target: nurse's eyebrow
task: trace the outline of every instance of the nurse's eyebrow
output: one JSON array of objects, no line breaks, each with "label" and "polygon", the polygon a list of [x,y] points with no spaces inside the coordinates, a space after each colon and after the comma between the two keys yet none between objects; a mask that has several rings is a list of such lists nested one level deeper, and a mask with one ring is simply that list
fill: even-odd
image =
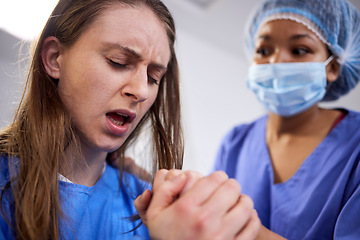
[{"label": "nurse's eyebrow", "polygon": [[[134,50],[128,47],[120,45],[121,44],[111,43],[105,43],[106,47],[109,49],[119,49],[125,52],[138,60],[142,60],[143,59],[141,55]],[[166,71],[167,69],[167,67],[161,64],[155,63],[150,64],[155,67]]]},{"label": "nurse's eyebrow", "polygon": [[271,40],[271,37],[269,35],[265,34],[258,36],[258,39],[269,40]]},{"label": "nurse's eyebrow", "polygon": [[[317,41],[310,35],[305,33],[303,34],[296,34],[292,36],[291,36],[290,40],[292,40],[292,41],[304,38],[307,38],[313,41]],[[272,39],[271,36],[267,35],[268,34],[265,34],[258,36],[258,39],[261,39],[266,41],[270,41]]]},{"label": "nurse's eyebrow", "polygon": [[289,39],[292,40],[296,40],[304,38],[307,38],[313,41],[316,41],[311,35],[307,34],[297,34],[293,36]]}]

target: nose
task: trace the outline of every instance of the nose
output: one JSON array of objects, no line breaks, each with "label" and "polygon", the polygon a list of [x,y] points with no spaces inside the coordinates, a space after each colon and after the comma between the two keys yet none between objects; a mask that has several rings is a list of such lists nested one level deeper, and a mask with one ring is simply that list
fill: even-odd
[{"label": "nose", "polygon": [[139,70],[129,76],[129,80],[128,80],[126,85],[123,89],[123,93],[127,96],[133,99],[133,101],[138,102],[143,102],[149,98],[149,87],[147,71],[141,70]]},{"label": "nose", "polygon": [[288,52],[282,49],[276,49],[272,55],[271,55],[269,59],[269,63],[278,63],[291,62],[291,60]]}]

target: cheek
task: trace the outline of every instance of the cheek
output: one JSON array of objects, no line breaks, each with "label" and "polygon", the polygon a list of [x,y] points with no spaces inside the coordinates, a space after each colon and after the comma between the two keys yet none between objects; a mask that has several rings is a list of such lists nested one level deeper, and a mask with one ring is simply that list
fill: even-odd
[{"label": "cheek", "polygon": [[153,105],[157,97],[159,92],[159,88],[157,87],[155,87],[154,91],[151,92],[149,99],[149,108]]},{"label": "cheek", "polygon": [[111,88],[102,80],[106,79],[102,74],[102,79],[97,72],[88,70],[85,74],[84,72],[70,75],[72,76],[65,77],[59,81],[58,89],[60,97],[66,108],[71,115],[76,118],[82,116],[86,111],[86,114],[90,114],[89,109],[99,110],[106,103],[109,96]]},{"label": "cheek", "polygon": [[154,88],[151,92],[149,98],[144,102],[140,104],[142,104],[141,109],[142,109],[141,112],[142,116],[141,116],[142,118],[151,107],[154,103],[157,97],[158,93],[158,89],[157,86],[155,90]]}]

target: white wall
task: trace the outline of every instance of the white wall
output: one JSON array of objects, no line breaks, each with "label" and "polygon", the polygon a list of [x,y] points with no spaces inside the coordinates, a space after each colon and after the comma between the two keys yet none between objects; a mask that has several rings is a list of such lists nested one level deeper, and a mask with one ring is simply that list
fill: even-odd
[{"label": "white wall", "polygon": [[[248,64],[244,56],[240,54],[227,51],[220,45],[212,45],[208,41],[198,38],[184,30],[184,28],[178,28],[177,51],[181,74],[182,105],[185,136],[185,152],[184,169],[191,169],[199,171],[205,174],[209,171],[221,140],[224,135],[233,125],[251,121],[263,114],[264,110],[250,91],[245,87],[245,80]],[[0,128],[6,125],[11,121],[14,108],[20,97],[23,67],[16,66],[16,49],[11,51],[10,55],[3,52],[13,48],[14,42],[5,42],[3,35],[0,35]],[[339,101],[326,105],[327,107],[342,106],[360,111],[360,86],[358,85],[349,95],[344,97]],[[146,156],[140,158],[147,160]]]},{"label": "white wall", "polygon": [[177,50],[180,66],[182,86],[181,90],[183,107],[183,115],[185,138],[185,154],[184,169],[195,169],[203,173],[207,173],[209,171],[221,140],[225,133],[234,125],[240,122],[245,122],[250,121],[263,113],[263,109],[252,94],[246,88],[245,79],[247,68],[247,64],[241,56],[233,55],[223,51],[222,49],[199,40],[183,31],[178,31],[178,37]]},{"label": "white wall", "polygon": [[[225,133],[234,125],[251,121],[265,113],[264,109],[259,103],[251,91],[246,88],[245,81],[248,63],[244,57],[239,55],[232,55],[216,46],[210,45],[193,37],[185,32],[180,31],[178,37],[178,42],[177,51],[179,58],[182,83],[182,96],[185,137],[185,152],[184,169],[193,169],[204,173],[208,173],[211,167],[221,140]],[[321,105],[325,107],[344,107],[360,111],[360,87],[359,85],[347,95],[334,102],[323,104]]]},{"label": "white wall", "polygon": [[[24,74],[24,64],[18,63],[18,58],[15,52],[12,57],[3,56],[0,52],[0,128],[7,126],[11,122],[13,118],[15,109],[17,106],[22,94]],[[11,46],[1,46],[1,48],[6,47],[13,47]]]}]

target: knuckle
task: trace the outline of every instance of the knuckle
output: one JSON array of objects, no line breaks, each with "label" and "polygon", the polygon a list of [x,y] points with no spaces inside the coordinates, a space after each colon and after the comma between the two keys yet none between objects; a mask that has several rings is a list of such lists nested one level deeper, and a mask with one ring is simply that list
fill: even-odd
[{"label": "knuckle", "polygon": [[208,223],[210,219],[210,212],[206,210],[204,210],[194,216],[193,220],[194,222],[193,230],[196,232],[201,233],[205,233],[209,232],[210,229],[208,229],[209,224]]},{"label": "knuckle", "polygon": [[241,188],[238,182],[234,179],[228,179],[226,183],[226,187],[230,190],[228,191],[236,192],[240,194]]},{"label": "knuckle", "polygon": [[193,180],[197,180],[201,178],[202,178],[202,174],[199,173],[194,171],[185,171],[184,173],[187,178],[188,179]]},{"label": "knuckle", "polygon": [[193,215],[193,205],[190,201],[182,199],[175,202],[177,203],[174,206],[175,212],[176,212],[181,215],[186,216]]},{"label": "knuckle", "polygon": [[155,175],[155,177],[165,175],[167,174],[169,170],[165,169],[160,169],[160,171],[159,169]]},{"label": "knuckle", "polygon": [[244,194],[242,194],[241,197],[241,201],[245,202],[244,203],[244,206],[245,208],[251,210],[251,212],[254,208],[254,203],[252,199],[248,196]]},{"label": "knuckle", "polygon": [[173,169],[169,170],[165,177],[165,180],[171,180],[175,178],[177,176],[182,173],[182,171],[177,169]]},{"label": "knuckle", "polygon": [[224,182],[228,179],[228,177],[226,173],[222,171],[217,171],[213,173],[209,176],[209,179],[215,183],[220,184]]}]

